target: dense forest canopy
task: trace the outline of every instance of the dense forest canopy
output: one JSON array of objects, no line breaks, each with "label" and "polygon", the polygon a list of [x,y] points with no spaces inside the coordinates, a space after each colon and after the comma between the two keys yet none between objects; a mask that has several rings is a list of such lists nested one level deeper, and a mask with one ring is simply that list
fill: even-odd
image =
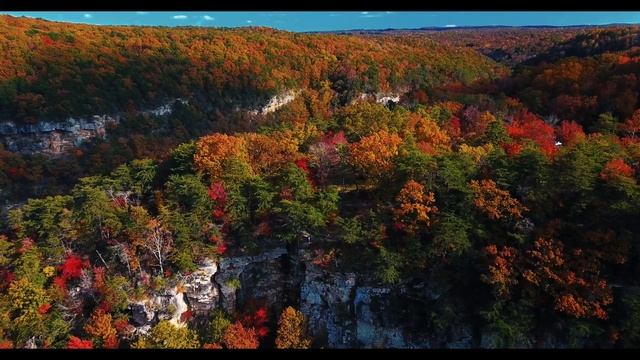
[{"label": "dense forest canopy", "polygon": [[443,45],[423,37],[391,37],[371,38],[331,35],[305,35],[263,28],[219,29],[105,26],[76,25],[4,16],[0,16],[0,50],[5,54],[0,65],[0,116],[6,120],[36,122],[43,119],[62,120],[72,116],[109,113],[156,106],[176,97],[201,97],[216,105],[231,101],[249,104],[289,89],[308,87],[318,89],[328,80],[334,89],[354,95],[358,92],[385,92],[408,86],[423,89],[452,81],[470,82],[481,77],[494,77],[501,67],[471,50]]},{"label": "dense forest canopy", "polygon": [[[524,45],[542,61],[531,64],[512,56],[505,67],[462,43],[500,38],[498,30],[479,34],[447,33],[436,37],[418,32],[375,35],[297,34],[262,28],[226,29],[122,27],[75,25],[0,16],[0,46],[6,55],[0,61],[0,106],[6,119],[24,122],[125,111],[124,119],[101,139],[92,140],[58,158],[19,154],[0,148],[0,197],[21,203],[0,219],[0,347],[123,348],[322,348],[336,339],[309,325],[319,323],[302,293],[313,271],[323,274],[323,282],[353,272],[357,286],[388,294],[395,332],[415,344],[452,348],[461,329],[468,329],[467,347],[636,347],[640,345],[640,185],[640,150],[639,61],[635,28],[507,31],[530,41],[501,40],[497,43],[509,51]],[[289,274],[302,280],[260,285],[260,277],[274,276],[268,269],[218,283],[222,295],[239,294],[232,311],[224,305],[203,311],[182,297],[191,291],[189,279],[214,262],[223,276],[239,258],[258,258],[278,248],[288,254]],[[252,104],[289,89],[300,89],[298,97],[271,113],[254,115],[228,111],[216,101]],[[174,300],[145,327],[131,310],[159,293]],[[141,115],[138,111],[179,96],[198,100],[177,104],[169,116]],[[399,102],[380,103],[359,97],[360,93],[401,92]],[[287,288],[282,298],[251,297],[271,285]],[[363,315],[346,305],[337,312],[343,317]]]}]

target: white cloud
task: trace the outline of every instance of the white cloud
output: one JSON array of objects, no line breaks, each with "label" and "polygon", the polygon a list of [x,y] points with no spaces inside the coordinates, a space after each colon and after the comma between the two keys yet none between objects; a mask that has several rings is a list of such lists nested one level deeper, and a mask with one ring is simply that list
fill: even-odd
[{"label": "white cloud", "polygon": [[457,25],[453,24],[449,24],[444,26],[444,27],[450,28],[457,27]]},{"label": "white cloud", "polygon": [[251,20],[246,20],[246,23],[250,24],[254,21]]},{"label": "white cloud", "polygon": [[142,11],[137,11],[136,14],[140,15],[144,15],[148,14],[148,12]]},{"label": "white cloud", "polygon": [[85,13],[83,16],[84,18],[89,19],[93,17],[91,14]]},{"label": "white cloud", "polygon": [[185,15],[177,15],[173,16],[173,20],[174,19],[180,20],[187,19],[187,16]]},{"label": "white cloud", "polygon": [[[366,12],[361,12],[359,16],[361,18],[376,18],[381,17],[385,14],[381,12],[373,12],[375,13],[368,12],[364,11]],[[387,13],[389,13],[388,11]]]},{"label": "white cloud", "polygon": [[215,20],[215,18],[208,15],[204,15],[203,18],[204,20],[211,21]]},{"label": "white cloud", "polygon": [[387,11],[384,13],[388,14],[392,14],[392,12],[391,11]]}]

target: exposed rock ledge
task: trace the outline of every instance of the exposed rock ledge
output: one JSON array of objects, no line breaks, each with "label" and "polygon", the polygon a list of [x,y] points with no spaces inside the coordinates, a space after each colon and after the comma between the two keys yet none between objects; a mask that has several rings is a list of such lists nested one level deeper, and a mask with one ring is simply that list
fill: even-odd
[{"label": "exposed rock ledge", "polygon": [[367,93],[362,93],[351,101],[352,104],[361,101],[374,101],[377,103],[384,104],[395,103],[399,103],[403,92],[392,92],[384,93],[380,92],[380,93],[371,94]]},{"label": "exposed rock ledge", "polygon": [[257,110],[253,110],[249,111],[249,114],[254,115],[259,115],[257,114],[266,115],[274,112],[285,105],[296,99],[296,97],[300,94],[300,90],[290,90],[282,94],[278,95],[271,98],[267,104]]},{"label": "exposed rock ledge", "polygon": [[215,262],[211,259],[206,259],[196,271],[177,280],[175,284],[165,291],[154,294],[149,297],[129,303],[132,323],[136,326],[136,332],[145,333],[156,323],[161,320],[168,320],[176,326],[181,327],[186,325],[182,315],[188,311],[196,314],[205,315],[218,306],[219,292],[212,279],[218,268]]},{"label": "exposed rock ledge", "polygon": [[[220,308],[231,314],[244,307],[253,299],[267,306],[269,314],[278,316],[284,307],[290,305],[299,309],[308,319],[309,330],[315,341],[314,346],[336,348],[428,348],[432,347],[469,348],[475,344],[470,326],[458,326],[442,336],[411,330],[411,314],[420,314],[423,308],[439,296],[429,283],[419,282],[401,287],[371,286],[359,283],[355,273],[344,273],[315,265],[309,252],[305,248],[292,251],[283,248],[275,248],[253,256],[240,256],[221,259],[218,265],[213,259],[204,261],[195,272],[175,280],[167,290],[151,295],[144,299],[130,303],[131,321],[135,328],[132,334],[147,334],[158,321],[167,320],[179,327],[185,326],[184,315],[188,310],[206,323],[213,309]],[[491,342],[489,336],[483,342]]]},{"label": "exposed rock ledge", "polygon": [[[122,120],[120,114],[108,115],[103,114],[82,118],[75,118],[71,117],[61,122],[41,121],[36,124],[29,124],[19,125],[11,121],[0,122],[0,141],[7,150],[26,154],[42,153],[52,155],[61,155],[64,151],[78,146],[89,139],[96,137],[101,138],[105,137],[107,126],[116,125]],[[163,116],[171,114],[176,101],[186,104],[187,100],[177,98],[154,109],[142,111],[141,113],[157,116]]]}]

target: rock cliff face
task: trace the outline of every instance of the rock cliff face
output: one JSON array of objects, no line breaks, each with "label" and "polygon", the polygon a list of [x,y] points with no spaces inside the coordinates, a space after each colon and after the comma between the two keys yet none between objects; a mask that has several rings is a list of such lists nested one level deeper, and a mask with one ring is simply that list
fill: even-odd
[{"label": "rock cliff face", "polygon": [[386,105],[390,103],[396,103],[396,104],[400,102],[401,96],[409,89],[402,89],[396,92],[378,93],[369,94],[371,93],[362,93],[356,97],[351,101],[352,104],[361,101],[373,101],[377,103],[384,104]]},{"label": "rock cliff face", "polygon": [[[41,121],[35,124],[25,124],[19,125],[12,121],[0,121],[0,142],[6,150],[24,154],[44,154],[54,156],[60,155],[70,149],[76,148],[86,141],[92,138],[102,138],[106,137],[106,131],[109,126],[117,126],[123,117],[119,114],[104,114],[78,118],[69,118],[62,122],[46,121]],[[273,97],[265,104],[251,110],[236,108],[236,111],[241,111],[253,115],[266,115],[274,112],[296,99],[302,90],[290,90]],[[372,101],[385,104],[399,102],[402,92],[368,94],[364,93],[352,101]],[[156,116],[167,116],[171,114],[176,103],[188,104],[188,100],[178,98],[156,108],[143,111],[140,113]]]},{"label": "rock cliff face", "polygon": [[[19,125],[11,121],[0,122],[0,142],[9,151],[27,154],[41,153],[55,156],[61,154],[67,150],[77,147],[87,140],[95,137],[102,138],[106,136],[106,129],[110,126],[116,126],[122,118],[118,113],[113,115],[95,115],[83,118],[69,118],[61,122],[41,121],[36,124],[29,124]],[[185,99],[176,99],[157,108],[143,111],[140,113],[158,116],[170,115],[176,102],[187,103]]]},{"label": "rock cliff face", "polygon": [[255,115],[266,115],[274,112],[285,105],[296,99],[300,92],[300,90],[289,90],[289,91],[271,98],[268,103],[256,110],[250,110],[248,114]]},{"label": "rock cliff face", "polygon": [[319,267],[312,263],[310,254],[305,249],[292,251],[282,248],[276,248],[257,255],[225,258],[218,263],[211,260],[205,261],[198,270],[180,280],[164,292],[130,304],[132,322],[136,327],[136,331],[144,333],[160,320],[165,319],[183,327],[182,315],[188,310],[197,316],[208,318],[212,310],[220,307],[231,314],[254,300],[266,305],[270,313],[277,317],[285,306],[292,306],[304,313],[308,320],[309,330],[317,342],[313,345],[332,348],[426,348],[435,347],[468,348],[475,345],[470,327],[460,327],[450,332],[444,337],[415,331],[415,324],[420,322],[420,309],[424,310],[425,302],[419,299],[437,299],[439,295],[421,283],[409,286],[389,287],[373,287],[360,283],[355,273],[343,273]]},{"label": "rock cliff face", "polygon": [[0,141],[6,149],[13,152],[26,153],[43,153],[53,155],[58,155],[70,148],[76,147],[88,139],[95,137],[104,137],[106,133],[106,128],[112,124],[118,124],[120,120],[119,116],[97,115],[88,118],[78,119],[70,118],[63,122],[54,122],[42,121],[36,124],[17,125],[12,122],[0,122]]},{"label": "rock cliff face", "polygon": [[240,308],[249,300],[263,301],[276,311],[281,311],[286,296],[286,292],[292,284],[294,279],[289,275],[285,268],[287,263],[287,251],[283,248],[277,248],[257,256],[236,257],[223,259],[220,263],[220,268],[214,279],[221,291],[220,306],[229,313],[235,312],[236,308]]},{"label": "rock cliff face", "polygon": [[186,296],[187,300],[190,305],[190,310],[197,314],[205,314],[216,308],[219,297],[219,289],[213,281],[213,276],[218,271],[217,264],[212,260],[206,260],[198,269],[185,279]]}]

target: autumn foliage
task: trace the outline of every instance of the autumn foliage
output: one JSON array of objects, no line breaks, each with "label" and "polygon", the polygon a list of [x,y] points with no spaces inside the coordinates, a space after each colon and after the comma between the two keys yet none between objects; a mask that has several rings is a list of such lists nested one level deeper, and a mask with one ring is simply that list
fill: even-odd
[{"label": "autumn foliage", "polygon": [[611,291],[605,280],[598,278],[597,273],[592,273],[589,268],[583,268],[580,264],[581,251],[576,251],[572,254],[567,254],[563,242],[551,239],[540,238],[535,241],[533,249],[527,252],[529,268],[522,273],[525,280],[536,285],[551,296],[556,310],[579,318],[586,317],[593,317],[604,319],[608,317],[606,306],[612,303],[613,299]]},{"label": "autumn foliage", "polygon": [[608,161],[600,174],[600,178],[607,181],[621,177],[633,177],[635,173],[634,169],[626,163],[623,159],[618,158]]},{"label": "autumn foliage", "polygon": [[249,162],[249,154],[247,148],[245,139],[240,137],[216,133],[215,134],[203,137],[197,142],[197,149],[194,158],[194,162],[197,167],[207,172],[214,180],[220,178],[222,174],[224,162],[232,157],[237,157]]},{"label": "autumn foliage", "polygon": [[87,333],[95,339],[99,339],[106,348],[114,348],[118,346],[117,335],[117,331],[113,324],[112,318],[110,314],[105,312],[98,308],[92,315],[89,321],[84,328]]},{"label": "autumn foliage", "polygon": [[574,121],[562,121],[556,132],[559,140],[564,144],[568,146],[571,146],[585,139],[586,136],[583,130],[581,125],[580,125]]},{"label": "autumn foliage", "polygon": [[281,349],[286,349],[290,348],[299,349],[305,349],[310,347],[311,343],[311,339],[306,334],[306,320],[304,314],[291,307],[287,307],[283,311],[278,322],[277,336],[275,342],[276,348]]},{"label": "autumn foliage", "polygon": [[67,345],[68,350],[69,349],[93,349],[93,345],[91,340],[83,340],[77,337],[73,336],[72,336],[69,341]]},{"label": "autumn foliage", "polygon": [[519,201],[511,197],[509,192],[498,188],[493,180],[473,180],[468,184],[474,195],[474,203],[477,208],[491,219],[498,220],[518,220],[522,217],[522,213],[527,210]]},{"label": "autumn foliage", "polygon": [[525,111],[521,111],[517,116],[512,123],[507,126],[507,131],[509,136],[520,143],[524,140],[530,140],[537,144],[543,153],[550,157],[554,156],[557,151],[556,145],[554,128],[546,123],[541,119],[534,115]]},{"label": "autumn foliage", "polygon": [[640,133],[640,109],[639,109],[634,112],[632,116],[627,119],[621,126],[622,130],[626,132],[633,138],[635,138],[638,133]]},{"label": "autumn foliage", "polygon": [[259,343],[258,336],[254,328],[245,328],[241,322],[235,322],[228,327],[222,339],[222,342],[225,347],[229,349],[258,349]]},{"label": "autumn foliage", "polygon": [[349,145],[349,154],[350,152],[349,162],[357,169],[364,174],[373,178],[378,178],[389,171],[393,168],[393,158],[398,154],[398,150],[402,140],[397,134],[391,134],[383,130],[363,138],[359,141]]},{"label": "autumn foliage", "polygon": [[63,264],[61,264],[58,268],[60,275],[54,278],[54,283],[61,289],[66,289],[67,281],[78,279],[82,274],[82,270],[89,267],[89,263],[88,260],[83,260],[79,257],[72,254],[67,256]]},{"label": "autumn foliage", "polygon": [[511,287],[518,283],[517,277],[518,273],[515,268],[515,264],[518,254],[517,249],[507,246],[501,247],[500,249],[495,245],[490,245],[482,249],[489,259],[488,274],[482,275],[482,280],[492,285],[496,294],[500,297],[505,298],[509,298],[510,296]]},{"label": "autumn foliage", "polygon": [[61,265],[59,269],[61,273],[62,278],[66,280],[71,280],[79,278],[81,275],[83,268],[87,268],[89,265],[87,260],[84,261],[75,255],[71,255],[66,258],[65,262]]},{"label": "autumn foliage", "polygon": [[240,320],[243,325],[247,328],[251,328],[255,329],[256,334],[259,338],[263,338],[269,333],[269,329],[266,325],[268,321],[268,317],[267,308],[264,306],[258,306],[253,302],[248,305],[248,309],[245,313]]},{"label": "autumn foliage", "polygon": [[446,152],[451,150],[451,140],[448,134],[439,127],[435,121],[416,115],[414,115],[409,119],[405,131],[409,134],[413,134],[419,149],[428,154],[437,154]]},{"label": "autumn foliage", "polygon": [[413,180],[409,180],[403,187],[396,198],[397,206],[394,210],[394,219],[396,226],[405,231],[414,233],[422,227],[428,227],[432,224],[432,219],[438,209],[435,205],[435,197],[433,192],[426,192],[423,185]]},{"label": "autumn foliage", "polygon": [[[640,27],[544,29],[466,29],[298,34],[264,28],[223,29],[203,28],[97,27],[0,16],[0,160],[0,339],[0,348],[174,348],[235,349],[324,347],[344,341],[340,346],[459,345],[457,329],[473,329],[463,343],[492,347],[636,347],[640,345],[640,292],[638,288],[640,187],[636,178],[640,152],[639,69]],[[203,306],[199,293],[222,278],[202,279],[214,266],[218,275],[233,272],[223,287],[238,292],[234,311]],[[80,136],[50,127],[69,118],[94,121],[93,114],[119,115],[118,123],[96,131],[82,127]],[[370,312],[377,325],[403,329],[392,339],[360,329],[361,311]],[[326,323],[304,303],[287,305],[311,285],[312,300],[338,317]],[[38,145],[65,148],[58,157],[14,151],[39,137],[54,139]],[[187,308],[178,315],[175,296],[183,296]],[[241,258],[250,263],[245,270],[236,267]]]},{"label": "autumn foliage", "polygon": [[270,175],[275,173],[283,168],[295,160],[300,156],[295,145],[284,141],[279,141],[272,136],[254,133],[247,133],[242,135],[246,146],[249,157],[249,162],[254,172],[258,174]]}]

